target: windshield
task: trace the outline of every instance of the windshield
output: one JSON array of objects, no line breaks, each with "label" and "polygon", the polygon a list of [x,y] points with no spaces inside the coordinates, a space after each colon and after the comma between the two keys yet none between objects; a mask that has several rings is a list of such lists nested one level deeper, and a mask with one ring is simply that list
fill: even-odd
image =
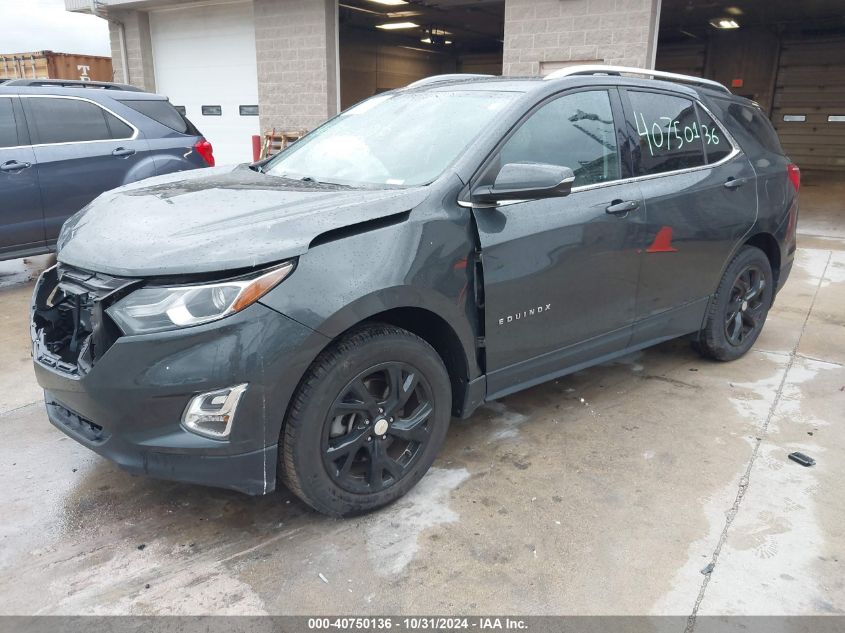
[{"label": "windshield", "polygon": [[265,168],[266,173],[276,176],[355,186],[414,186],[431,183],[452,163],[493,118],[517,93],[482,91],[451,91],[390,94],[373,97],[347,110],[285,150]]}]

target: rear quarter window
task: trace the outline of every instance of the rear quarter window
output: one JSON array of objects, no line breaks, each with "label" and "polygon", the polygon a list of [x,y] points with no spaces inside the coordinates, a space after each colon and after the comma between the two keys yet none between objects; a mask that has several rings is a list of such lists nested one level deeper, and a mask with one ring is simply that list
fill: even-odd
[{"label": "rear quarter window", "polygon": [[737,128],[743,132],[741,136],[748,137],[768,152],[783,155],[783,150],[776,132],[769,120],[759,109],[753,106],[736,103],[723,104],[725,114],[724,121],[730,130]]},{"label": "rear quarter window", "polygon": [[192,135],[201,135],[186,117],[181,114],[170,102],[163,100],[121,100],[121,103],[165,126],[177,132]]}]

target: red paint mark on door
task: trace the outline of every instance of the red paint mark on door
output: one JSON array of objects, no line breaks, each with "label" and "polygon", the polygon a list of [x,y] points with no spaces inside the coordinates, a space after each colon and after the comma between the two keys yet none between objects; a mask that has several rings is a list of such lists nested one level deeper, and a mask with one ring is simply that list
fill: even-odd
[{"label": "red paint mark on door", "polygon": [[663,226],[658,232],[650,246],[646,249],[646,253],[672,252],[678,252],[678,250],[672,246],[672,241],[673,231],[672,227],[667,226]]}]

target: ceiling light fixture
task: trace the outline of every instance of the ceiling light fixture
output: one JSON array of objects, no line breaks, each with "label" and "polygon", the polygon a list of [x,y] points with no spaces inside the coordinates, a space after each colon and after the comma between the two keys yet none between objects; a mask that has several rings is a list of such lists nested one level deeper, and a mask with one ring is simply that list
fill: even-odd
[{"label": "ceiling light fixture", "polygon": [[420,26],[413,22],[396,22],[392,23],[388,23],[376,25],[376,28],[387,30],[393,30],[404,29],[417,28]]},{"label": "ceiling light fixture", "polygon": [[383,5],[392,6],[397,6],[407,4],[409,3],[405,0],[369,0],[372,2]]},{"label": "ceiling light fixture", "polygon": [[718,18],[710,21],[710,25],[718,29],[737,29],[740,27],[739,23],[734,20],[730,18]]}]

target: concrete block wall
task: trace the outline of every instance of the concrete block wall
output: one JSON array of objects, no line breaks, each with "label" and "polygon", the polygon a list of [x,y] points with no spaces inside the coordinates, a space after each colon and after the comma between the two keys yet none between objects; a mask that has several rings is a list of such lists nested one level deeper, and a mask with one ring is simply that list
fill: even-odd
[{"label": "concrete block wall", "polygon": [[503,75],[529,75],[546,74],[558,68],[580,62],[597,61],[609,64],[642,67],[653,67],[656,44],[656,31],[659,18],[660,0],[506,0],[505,11]]},{"label": "concrete block wall", "polygon": [[254,7],[258,80],[261,130],[290,130],[313,129],[338,111],[337,92],[338,70],[336,46],[337,18],[335,0],[255,0]]},{"label": "concrete block wall", "polygon": [[124,82],[123,62],[119,40],[120,23],[124,28],[129,74],[128,83],[149,91],[155,91],[155,80],[149,20],[149,14],[142,11],[120,11],[110,10],[109,15],[109,28],[114,74],[114,80],[118,82]]}]

